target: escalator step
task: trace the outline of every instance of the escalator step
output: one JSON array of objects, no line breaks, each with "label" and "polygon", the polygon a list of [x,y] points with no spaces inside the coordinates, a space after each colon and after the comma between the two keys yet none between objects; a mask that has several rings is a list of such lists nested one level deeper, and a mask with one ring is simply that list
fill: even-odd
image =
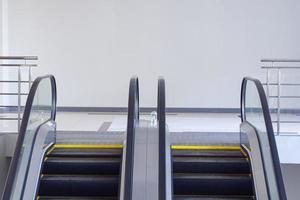
[{"label": "escalator step", "polygon": [[173,172],[176,173],[212,173],[235,174],[249,174],[250,172],[250,166],[246,158],[220,158],[212,157],[214,158],[204,157],[173,157]]},{"label": "escalator step", "polygon": [[97,176],[93,175],[88,176],[84,175],[85,176],[59,175],[43,175],[40,182],[39,195],[42,196],[111,196],[115,197],[118,193],[119,181],[119,176]]},{"label": "escalator step", "polygon": [[251,196],[238,196],[240,195],[234,196],[229,195],[227,196],[216,196],[198,195],[178,195],[174,197],[173,200],[251,200],[255,199]]},{"label": "escalator step", "polygon": [[64,196],[40,196],[39,195],[38,200],[118,200],[118,198],[116,197],[98,197],[100,196],[92,197],[84,196],[80,197]]},{"label": "escalator step", "polygon": [[121,158],[110,158],[106,157],[102,158],[91,158],[83,157],[85,158],[67,157],[50,157],[44,162],[43,169],[43,174],[69,174],[67,175],[74,174],[100,174],[98,175],[104,174],[108,175],[119,174],[121,165]]},{"label": "escalator step", "polygon": [[173,174],[173,187],[175,195],[246,195],[250,196],[253,194],[252,189],[252,182],[250,175],[239,175],[217,174],[219,175],[213,174],[183,174],[177,173],[179,174]]},{"label": "escalator step", "polygon": [[122,151],[124,150],[117,148],[108,149],[102,148],[78,148],[56,148],[47,156],[50,157],[121,157],[122,155]]},{"label": "escalator step", "polygon": [[189,157],[195,156],[196,157],[244,157],[244,156],[241,151],[233,150],[172,150],[172,156]]}]

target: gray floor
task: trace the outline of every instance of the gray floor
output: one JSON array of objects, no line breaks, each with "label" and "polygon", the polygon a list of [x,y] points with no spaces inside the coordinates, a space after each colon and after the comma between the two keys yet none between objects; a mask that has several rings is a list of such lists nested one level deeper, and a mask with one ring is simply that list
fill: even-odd
[{"label": "gray floor", "polygon": [[300,198],[300,165],[298,164],[282,164],[281,167],[282,167],[282,171],[285,184],[285,188],[287,193],[288,200],[299,200]]}]

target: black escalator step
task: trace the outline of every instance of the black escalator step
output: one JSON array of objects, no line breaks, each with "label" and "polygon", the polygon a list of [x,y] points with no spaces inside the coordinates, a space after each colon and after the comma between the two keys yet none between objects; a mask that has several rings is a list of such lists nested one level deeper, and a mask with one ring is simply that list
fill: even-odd
[{"label": "black escalator step", "polygon": [[244,156],[241,151],[235,150],[172,150],[172,156],[189,157],[195,156],[196,157],[244,157]]},{"label": "black escalator step", "polygon": [[250,175],[234,175],[222,174],[224,175],[218,174],[219,175],[213,174],[173,174],[173,189],[175,195],[247,195],[251,196],[253,192],[252,191],[252,181]]},{"label": "black escalator step", "polygon": [[84,196],[80,197],[64,196],[40,196],[39,195],[38,200],[116,200],[119,198],[115,197],[98,197],[100,196],[92,197]]},{"label": "black escalator step", "polygon": [[173,172],[176,173],[212,173],[235,174],[249,174],[250,172],[250,167],[248,162],[246,158],[231,158],[233,157],[228,158],[222,157],[224,158],[220,158],[212,157],[214,158],[204,157],[174,157],[172,158],[173,162]]},{"label": "black escalator step", "polygon": [[237,195],[235,196],[229,195],[225,196],[221,196],[209,195],[211,196],[205,195],[178,195],[174,197],[173,200],[251,200],[255,199],[251,196],[241,196]]},{"label": "black escalator step", "polygon": [[56,148],[47,156],[50,157],[121,157],[123,149],[115,148],[110,149],[96,148]]},{"label": "black escalator step", "polygon": [[53,175],[43,175],[40,182],[39,193],[40,196],[106,196],[113,197],[117,196],[118,192],[119,182],[119,176],[94,176],[96,175],[90,176],[81,176]]},{"label": "black escalator step", "polygon": [[48,157],[44,163],[43,168],[43,174],[107,174],[105,175],[114,174],[119,174],[121,165],[121,158],[110,158],[106,157],[102,158],[90,158],[84,157],[86,158],[64,157]]}]

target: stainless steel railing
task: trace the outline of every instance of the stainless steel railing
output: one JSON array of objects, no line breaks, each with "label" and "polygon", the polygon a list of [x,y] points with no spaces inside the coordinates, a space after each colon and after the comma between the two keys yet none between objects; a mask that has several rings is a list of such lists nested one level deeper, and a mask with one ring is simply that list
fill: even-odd
[{"label": "stainless steel railing", "polygon": [[[276,123],[277,127],[277,131],[276,134],[280,136],[281,130],[281,123],[300,123],[300,121],[285,120],[281,120],[282,107],[281,104],[282,99],[300,99],[300,96],[296,95],[282,95],[282,86],[286,86],[288,87],[293,86],[295,87],[300,86],[300,83],[286,82],[282,83],[282,70],[286,70],[295,72],[296,70],[300,75],[300,59],[263,59],[261,60],[262,64],[261,68],[266,70],[266,82],[262,84],[265,86],[267,98],[270,103],[270,99],[276,99],[276,104],[277,104],[275,109],[270,109],[276,112],[276,120],[272,120],[273,123]],[[270,95],[270,88],[271,86],[275,86],[277,90],[277,95]],[[270,79],[272,72],[277,74],[276,75],[276,80],[275,82],[270,80]]]},{"label": "stainless steel railing", "polygon": [[[17,69],[17,80],[13,79],[1,80],[0,81],[1,84],[5,84],[12,83],[17,84],[17,92],[5,92],[1,91],[0,94],[0,98],[2,97],[4,100],[4,97],[11,96],[16,96],[17,98],[17,105],[0,105],[0,108],[2,108],[2,110],[5,110],[12,107],[17,109],[17,117],[7,117],[1,116],[0,119],[2,121],[12,120],[17,121],[17,125],[18,129],[17,131],[19,131],[21,123],[22,107],[21,97],[29,94],[26,92],[22,92],[22,87],[23,83],[28,85],[28,90],[29,92],[32,82],[32,69],[33,67],[37,67],[37,64],[33,63],[33,64],[28,61],[33,62],[39,59],[38,58],[37,56],[0,56],[0,68],[9,70],[12,69]],[[21,68],[27,68],[27,79],[22,81],[22,77]]]}]

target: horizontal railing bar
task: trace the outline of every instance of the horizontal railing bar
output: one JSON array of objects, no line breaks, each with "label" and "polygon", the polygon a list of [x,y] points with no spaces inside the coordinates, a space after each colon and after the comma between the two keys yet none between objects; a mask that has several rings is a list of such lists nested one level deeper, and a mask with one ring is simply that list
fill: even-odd
[{"label": "horizontal railing bar", "polygon": [[[0,120],[4,121],[5,120],[11,120],[11,121],[15,120],[19,120],[19,118],[7,117],[0,117]],[[20,120],[22,119],[21,117]]]},{"label": "horizontal railing bar", "polygon": [[300,137],[300,134],[297,132],[288,132],[284,133],[286,132],[282,132],[278,135],[279,137],[282,136],[290,137],[288,136],[292,137],[296,137],[294,136],[299,137]]},{"label": "horizontal railing bar", "polygon": [[[300,83],[280,83],[280,85],[281,86],[300,86]],[[266,85],[277,86],[279,85],[278,83],[267,83],[269,84],[265,83],[262,83],[262,85]]]},{"label": "horizontal railing bar", "polygon": [[[9,108],[17,108],[19,106],[17,105],[0,105],[0,107]],[[20,106],[23,107],[24,107],[24,105]]]},{"label": "horizontal railing bar", "polygon": [[[19,81],[15,80],[17,81],[11,80],[0,80],[0,83],[19,83]],[[29,83],[29,81],[20,81],[20,83]]]},{"label": "horizontal railing bar", "polygon": [[300,59],[261,59],[261,62],[300,62]]},{"label": "horizontal railing bar", "polygon": [[4,131],[0,131],[0,134],[18,134],[18,132],[14,132]]},{"label": "horizontal railing bar", "polygon": [[[280,96],[280,98],[300,98],[300,96]],[[278,98],[278,96],[269,96],[269,98]]]},{"label": "horizontal railing bar", "polygon": [[39,65],[35,64],[0,64],[1,67],[36,67]]},{"label": "horizontal railing bar", "polygon": [[[0,93],[0,95],[6,95],[4,96],[8,95],[6,96],[11,95],[19,95],[19,93]],[[20,95],[28,95],[28,93],[20,93]]]},{"label": "horizontal railing bar", "polygon": [[4,113],[0,112],[0,118],[17,118],[18,114],[19,113],[12,112],[8,113]]},{"label": "horizontal railing bar", "polygon": [[[300,123],[300,121],[286,121],[282,120],[284,121],[279,121],[281,123]],[[278,121],[272,121],[274,123],[278,123]]]},{"label": "horizontal railing bar", "polygon": [[0,60],[38,60],[38,57],[36,56],[0,56]]},{"label": "horizontal railing bar", "polygon": [[261,66],[262,69],[300,69],[300,66]]}]

